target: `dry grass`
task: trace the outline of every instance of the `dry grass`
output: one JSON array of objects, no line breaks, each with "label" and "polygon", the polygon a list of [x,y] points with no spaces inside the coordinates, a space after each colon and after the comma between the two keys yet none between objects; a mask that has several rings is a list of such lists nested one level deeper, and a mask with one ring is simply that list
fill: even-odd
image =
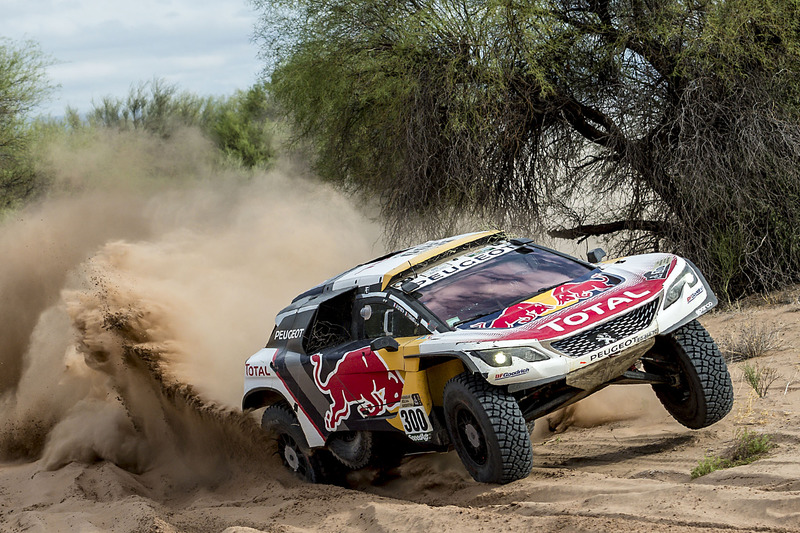
[{"label": "dry grass", "polygon": [[750,385],[760,398],[764,398],[767,394],[769,388],[780,376],[774,367],[765,366],[761,366],[757,363],[753,365],[745,363],[742,368],[745,381]]},{"label": "dry grass", "polygon": [[728,363],[738,362],[762,356],[771,351],[783,348],[782,333],[782,325],[751,319],[742,325],[738,332],[722,336],[718,342],[721,352]]}]

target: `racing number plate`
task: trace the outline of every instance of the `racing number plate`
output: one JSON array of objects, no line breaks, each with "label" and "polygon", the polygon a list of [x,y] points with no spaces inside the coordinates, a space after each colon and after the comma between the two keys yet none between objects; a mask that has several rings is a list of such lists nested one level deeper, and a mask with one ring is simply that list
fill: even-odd
[{"label": "racing number plate", "polygon": [[433,428],[429,418],[417,394],[413,394],[410,398],[404,397],[401,405],[404,405],[398,410],[398,415],[403,426],[405,434],[413,441],[426,441],[430,440]]}]

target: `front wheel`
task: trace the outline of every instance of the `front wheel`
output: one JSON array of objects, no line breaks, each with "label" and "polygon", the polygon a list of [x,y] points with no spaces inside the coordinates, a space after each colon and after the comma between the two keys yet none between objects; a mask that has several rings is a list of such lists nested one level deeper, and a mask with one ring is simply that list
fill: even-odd
[{"label": "front wheel", "polygon": [[281,458],[284,466],[300,478],[308,482],[317,483],[328,481],[332,470],[330,465],[332,458],[326,457],[327,450],[318,450],[312,451],[308,445],[296,415],[286,403],[278,403],[266,408],[262,416],[262,428],[274,438],[277,445],[277,453]]},{"label": "front wheel", "polygon": [[692,429],[704,428],[719,421],[729,413],[733,404],[733,387],[726,363],[714,341],[702,325],[695,320],[686,324],[668,336],[660,337],[651,351],[642,360],[646,371],[662,374],[671,374],[677,377],[676,382],[669,385],[661,384],[653,386],[653,390],[663,405],[676,421]]},{"label": "front wheel", "polygon": [[446,425],[455,448],[462,462],[470,474],[476,481],[490,483],[507,483],[528,476],[532,467],[532,448],[524,418],[515,399],[501,388],[492,386],[479,376],[463,372],[449,381],[445,387],[443,400]]}]

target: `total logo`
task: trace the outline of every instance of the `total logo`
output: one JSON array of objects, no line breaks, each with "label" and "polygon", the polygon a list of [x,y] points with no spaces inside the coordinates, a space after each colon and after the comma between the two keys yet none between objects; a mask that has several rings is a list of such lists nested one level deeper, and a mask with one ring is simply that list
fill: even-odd
[{"label": "total logo", "polygon": [[537,330],[543,330],[547,328],[557,332],[564,332],[568,327],[572,328],[583,324],[598,316],[603,316],[608,312],[612,312],[618,307],[625,306],[650,295],[651,290],[645,290],[641,292],[624,291],[621,296],[617,296],[611,297],[606,300],[584,308],[580,311],[575,312],[564,317],[558,317],[539,326]]}]

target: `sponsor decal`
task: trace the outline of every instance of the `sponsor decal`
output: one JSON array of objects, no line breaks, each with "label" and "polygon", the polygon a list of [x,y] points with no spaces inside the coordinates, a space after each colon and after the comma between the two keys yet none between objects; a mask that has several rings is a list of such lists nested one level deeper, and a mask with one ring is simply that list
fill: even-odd
[{"label": "sponsor decal", "polygon": [[714,303],[713,302],[709,302],[698,308],[695,312],[697,317],[698,316],[699,316],[711,309],[714,305]]},{"label": "sponsor decal", "polygon": [[389,371],[387,363],[367,346],[346,353],[338,360],[334,369],[323,380],[322,373],[322,355],[318,353],[309,357],[313,367],[313,377],[316,385],[320,391],[330,397],[331,403],[324,416],[325,428],[329,431],[335,431],[338,426],[351,415],[351,407],[354,406],[362,418],[382,415],[396,408],[401,401],[403,385],[403,379],[397,371]]},{"label": "sponsor decal", "polygon": [[654,269],[643,274],[644,278],[650,281],[664,279],[667,277],[669,270],[669,263],[658,267]]},{"label": "sponsor decal", "polygon": [[557,332],[562,332],[566,331],[565,326],[573,327],[578,326],[588,321],[595,316],[601,316],[606,314],[606,312],[613,312],[617,307],[634,302],[651,294],[651,290],[645,290],[638,293],[631,291],[624,291],[622,296],[616,296],[608,298],[608,300],[584,308],[580,311],[570,314],[564,317],[559,317],[537,327],[538,331],[547,328]]},{"label": "sponsor decal", "polygon": [[651,330],[644,333],[623,340],[616,344],[609,346],[598,351],[590,356],[590,363],[607,357],[613,357],[623,350],[634,346],[656,335],[656,330]]},{"label": "sponsor decal", "polygon": [[267,366],[265,365],[255,365],[245,364],[245,373],[247,377],[266,377],[271,375]]},{"label": "sponsor decal", "polygon": [[610,280],[608,276],[598,273],[585,280],[576,282],[569,282],[559,286],[552,290],[551,295],[556,301],[556,305],[560,306],[575,301],[587,299],[613,287],[614,285]]},{"label": "sponsor decal", "polygon": [[300,329],[282,330],[276,330],[274,337],[275,340],[289,340],[296,339],[302,337],[305,328],[298,328]]},{"label": "sponsor decal", "polygon": [[555,306],[538,302],[522,302],[507,308],[495,319],[491,323],[490,328],[510,328],[526,324],[545,314],[555,308]]},{"label": "sponsor decal", "polygon": [[673,262],[673,257],[668,257],[659,260],[653,265],[653,269],[643,274],[644,278],[650,281],[664,279],[668,276],[670,268]]},{"label": "sponsor decal", "polygon": [[410,248],[396,255],[396,257],[408,257],[417,255],[429,250],[432,250],[456,239],[457,237],[450,237],[438,240],[430,241]]},{"label": "sponsor decal", "polygon": [[704,287],[701,285],[696,291],[687,296],[687,303],[691,302],[701,294],[704,292]]},{"label": "sponsor decal", "polygon": [[[605,274],[595,273],[589,278],[579,281],[566,283],[545,294],[538,295],[529,300],[518,303],[504,309],[497,317],[490,321],[474,324],[469,327],[473,328],[512,328],[528,324],[542,317],[556,312],[566,307],[574,305],[614,287],[623,280],[615,276]],[[550,299],[552,303],[546,301]]]},{"label": "sponsor decal", "polygon": [[527,374],[531,370],[528,368],[524,368],[515,371],[509,372],[499,373],[494,376],[494,380],[510,379],[508,378],[516,377]]},{"label": "sponsor decal", "polygon": [[473,267],[484,263],[492,259],[506,254],[516,249],[510,245],[503,246],[489,246],[475,252],[470,253],[428,270],[411,279],[419,287],[438,281],[445,279],[453,275]]},{"label": "sponsor decal", "polygon": [[402,396],[400,404],[400,408],[405,408],[422,406],[423,404],[420,397],[419,393],[414,393],[414,394]]},{"label": "sponsor decal", "polygon": [[432,437],[432,430],[431,432],[416,434],[408,434],[409,439],[416,442],[429,442]]}]

